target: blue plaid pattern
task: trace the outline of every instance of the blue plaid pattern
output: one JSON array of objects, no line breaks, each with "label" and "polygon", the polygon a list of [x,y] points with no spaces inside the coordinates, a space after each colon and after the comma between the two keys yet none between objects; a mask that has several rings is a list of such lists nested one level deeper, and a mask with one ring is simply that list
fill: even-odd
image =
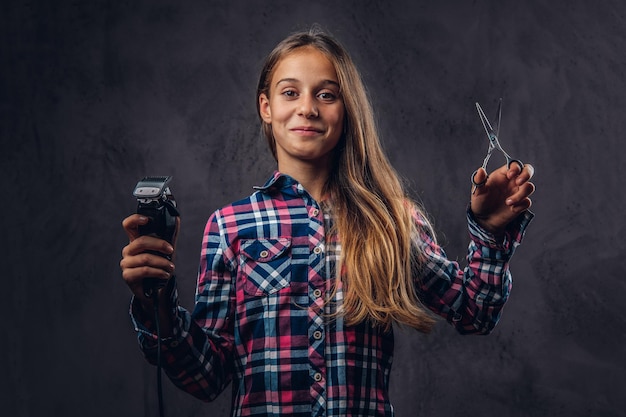
[{"label": "blue plaid pattern", "polygon": [[[175,285],[171,291],[176,317],[175,337],[164,340],[162,351],[167,375],[180,388],[205,401],[211,401],[232,382],[233,398],[232,416],[394,416],[388,390],[394,343],[392,331],[386,333],[366,323],[347,328],[341,315],[329,318],[341,308],[343,298],[342,283],[335,281],[334,268],[341,250],[337,237],[328,235],[332,222],[332,208],[317,204],[293,178],[276,172],[270,180],[249,197],[218,210],[210,217],[204,234],[194,313],[178,306]],[[508,262],[532,217],[529,211],[513,225],[503,242],[496,242],[492,236],[480,229],[468,211],[470,238],[468,265],[465,269],[449,259],[423,227],[416,240],[428,258],[416,285],[424,305],[447,320],[461,333],[487,334],[494,328],[510,291],[511,279]],[[154,363],[156,345],[151,320],[139,316],[134,306],[130,312],[147,360]],[[326,302],[335,284],[338,288],[333,299]],[[423,220],[416,216],[416,222],[423,224]]]}]

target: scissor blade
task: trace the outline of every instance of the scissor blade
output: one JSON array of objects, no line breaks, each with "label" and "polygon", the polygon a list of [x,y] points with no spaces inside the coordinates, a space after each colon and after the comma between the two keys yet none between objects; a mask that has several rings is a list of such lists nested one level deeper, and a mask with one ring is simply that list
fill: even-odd
[{"label": "scissor blade", "polygon": [[498,138],[499,138],[499,131],[501,123],[502,105],[502,98],[500,98],[497,112],[496,127],[496,131],[495,133]]},{"label": "scissor blade", "polygon": [[496,133],[492,127],[489,121],[485,115],[479,103],[477,102],[476,101],[476,105],[478,113],[485,130],[490,141],[493,141],[493,138],[497,138],[497,134]]}]

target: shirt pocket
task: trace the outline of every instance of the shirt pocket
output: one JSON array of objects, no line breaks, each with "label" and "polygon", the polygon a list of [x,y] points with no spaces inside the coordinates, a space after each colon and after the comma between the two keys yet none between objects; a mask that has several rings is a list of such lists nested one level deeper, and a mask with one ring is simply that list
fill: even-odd
[{"label": "shirt pocket", "polygon": [[273,294],[289,286],[291,281],[291,259],[289,255],[289,250],[291,246],[291,240],[288,238],[277,238],[273,239],[254,239],[242,240],[240,248],[240,270],[242,275],[244,291],[247,295],[260,296]]}]

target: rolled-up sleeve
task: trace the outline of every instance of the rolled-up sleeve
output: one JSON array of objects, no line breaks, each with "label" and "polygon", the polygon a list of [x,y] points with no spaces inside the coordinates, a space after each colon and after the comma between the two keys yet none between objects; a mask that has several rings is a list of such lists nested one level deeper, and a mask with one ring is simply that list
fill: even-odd
[{"label": "rolled-up sleeve", "polygon": [[[462,334],[489,334],[499,321],[503,307],[509,296],[512,285],[512,279],[509,267],[510,260],[516,248],[521,242],[527,227],[534,215],[527,210],[508,226],[503,236],[499,239],[479,226],[469,209],[467,215],[470,240],[467,258],[467,265],[464,269],[456,262],[449,259],[427,228],[421,226],[417,243],[424,256],[420,271],[416,276],[421,301],[431,310],[446,319],[450,323]],[[423,225],[418,218],[418,224]]]}]

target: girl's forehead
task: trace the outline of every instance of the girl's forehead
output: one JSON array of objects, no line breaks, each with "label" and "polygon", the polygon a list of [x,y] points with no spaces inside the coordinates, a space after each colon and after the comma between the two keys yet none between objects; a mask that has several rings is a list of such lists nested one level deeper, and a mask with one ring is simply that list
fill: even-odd
[{"label": "girl's forehead", "polygon": [[324,73],[328,76],[332,75],[332,78],[337,79],[335,66],[330,58],[323,52],[318,49],[311,46],[304,46],[288,52],[283,55],[277,62],[271,78],[275,78],[278,74],[285,75],[284,73],[294,73],[289,75],[305,74]]}]

